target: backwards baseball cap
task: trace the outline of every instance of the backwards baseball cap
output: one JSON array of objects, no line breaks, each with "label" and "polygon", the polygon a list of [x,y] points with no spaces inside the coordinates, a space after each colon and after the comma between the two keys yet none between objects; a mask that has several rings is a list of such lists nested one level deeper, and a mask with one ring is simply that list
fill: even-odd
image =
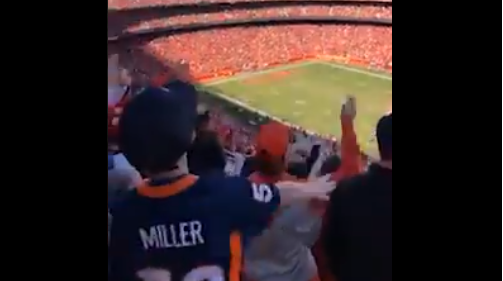
[{"label": "backwards baseball cap", "polygon": [[288,127],[280,123],[274,121],[260,126],[259,132],[256,141],[257,151],[264,151],[268,154],[275,157],[281,157],[285,156],[288,148],[290,135]]},{"label": "backwards baseball cap", "polygon": [[378,122],[376,129],[376,136],[378,144],[379,151],[382,160],[391,160],[392,154],[392,113],[389,114],[382,117]]},{"label": "backwards baseball cap", "polygon": [[176,80],[159,87],[150,87],[146,88],[126,105],[119,122],[118,139],[120,148],[130,163],[142,172],[147,171],[151,173],[161,172],[176,168],[176,162],[185,154],[192,144],[197,116],[197,92],[194,86],[185,82]]}]

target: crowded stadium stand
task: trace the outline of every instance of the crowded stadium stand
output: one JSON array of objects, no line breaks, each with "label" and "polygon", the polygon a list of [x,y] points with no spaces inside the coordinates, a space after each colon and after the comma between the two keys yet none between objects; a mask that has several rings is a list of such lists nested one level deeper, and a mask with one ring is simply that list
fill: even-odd
[{"label": "crowded stadium stand", "polygon": [[[144,178],[153,178],[129,161],[128,155],[121,150],[120,124],[123,111],[139,96],[152,92],[153,97],[162,93],[153,89],[164,89],[169,92],[190,91],[186,86],[176,88],[169,83],[183,81],[195,86],[198,103],[194,143],[184,163],[190,173],[202,176],[216,171],[228,177],[250,178],[252,182],[271,184],[294,181],[313,186],[313,193],[300,195],[319,203],[320,197],[316,191],[327,187],[318,179],[331,173],[330,182],[364,173],[375,162],[384,167],[390,166],[382,157],[383,137],[374,129],[382,116],[392,116],[392,1],[266,0],[108,0],[109,112],[108,116],[109,176],[109,245],[115,236],[110,236],[110,227],[114,222],[115,206],[120,204],[131,190],[142,184]],[[310,261],[301,260],[311,269],[297,271],[288,277],[272,277],[274,259],[262,258],[262,251],[252,259],[247,255],[255,252],[245,250],[245,267],[236,276],[229,272],[224,279],[181,279],[164,271],[138,275],[139,279],[129,279],[112,271],[118,271],[112,261],[110,281],[142,280],[147,281],[203,281],[335,281],[357,280],[391,280],[391,275],[383,268],[382,275],[373,279],[350,279],[351,272],[329,268],[322,252],[322,214],[303,216],[305,209],[288,206],[284,216],[279,216],[268,231],[250,231],[250,238],[259,235],[261,243],[266,243],[262,236],[270,235],[277,240],[276,226],[284,236],[286,228],[302,219],[316,221],[308,236],[299,234],[304,241],[299,244],[297,238],[284,242],[283,249],[294,248],[310,257]],[[269,133],[264,144],[260,141],[268,124],[281,124],[286,130],[279,168],[273,169],[273,157],[266,161],[260,156],[263,151],[274,154],[267,145],[279,142],[281,127],[277,127],[277,135]],[[264,165],[284,175],[273,181],[254,176]],[[298,260],[285,261],[284,270],[297,266]],[[348,165],[348,149],[352,151],[354,166]],[[327,206],[325,198],[321,210]]]},{"label": "crowded stadium stand", "polygon": [[[146,1],[140,0],[109,0],[108,5],[109,9],[116,9],[131,8],[142,7],[155,6],[176,5],[199,4],[227,3],[246,2],[264,2],[269,0],[231,0],[227,1],[219,0],[172,0],[150,0]],[[364,0],[349,0],[347,1],[337,1],[340,2],[364,2],[393,2],[390,0],[370,0],[372,1]],[[305,2],[301,0],[292,0],[294,1]],[[323,0],[321,1],[332,2],[329,0]],[[282,0],[275,0],[280,1]]]}]

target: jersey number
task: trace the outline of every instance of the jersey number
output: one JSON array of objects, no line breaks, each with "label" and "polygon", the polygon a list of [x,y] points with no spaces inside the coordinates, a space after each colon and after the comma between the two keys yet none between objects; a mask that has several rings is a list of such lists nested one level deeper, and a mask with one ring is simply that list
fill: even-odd
[{"label": "jersey number", "polygon": [[[224,281],[224,272],[221,267],[215,266],[202,266],[204,267],[199,267],[192,270],[185,275],[181,281]],[[141,270],[137,272],[137,276],[144,281],[173,281],[171,273],[169,270],[156,268],[147,268]]]},{"label": "jersey number", "polygon": [[272,200],[273,194],[270,186],[265,184],[260,184],[252,183],[253,198],[257,201],[260,202],[264,203],[268,203]]}]

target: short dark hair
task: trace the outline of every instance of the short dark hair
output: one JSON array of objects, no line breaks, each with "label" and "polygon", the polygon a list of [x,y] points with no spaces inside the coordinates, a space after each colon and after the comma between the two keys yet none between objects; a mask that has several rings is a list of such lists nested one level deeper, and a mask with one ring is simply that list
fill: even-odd
[{"label": "short dark hair", "polygon": [[209,111],[205,111],[205,112],[198,114],[196,122],[196,130],[199,131],[206,129],[207,129],[208,126],[210,122],[210,113]]},{"label": "short dark hair", "polygon": [[376,129],[376,136],[381,160],[392,160],[392,113],[389,114],[382,117],[378,122]]},{"label": "short dark hair", "polygon": [[192,174],[201,175],[211,172],[224,172],[224,170],[226,163],[225,153],[223,148],[219,141],[217,134],[215,132],[203,130],[198,132],[195,140],[187,155],[189,170]]},{"label": "short dark hair", "polygon": [[341,160],[339,156],[337,155],[333,155],[329,157],[322,163],[322,165],[320,169],[320,174],[318,175],[322,176],[335,172],[340,168],[341,164]]},{"label": "short dark hair", "polygon": [[307,179],[309,176],[309,171],[307,163],[303,162],[298,162],[294,163],[290,163],[288,166],[287,173],[299,179]]}]

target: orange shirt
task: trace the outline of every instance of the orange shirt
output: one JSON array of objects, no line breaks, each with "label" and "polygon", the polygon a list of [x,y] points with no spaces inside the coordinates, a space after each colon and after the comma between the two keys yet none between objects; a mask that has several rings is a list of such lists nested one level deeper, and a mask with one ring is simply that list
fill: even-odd
[{"label": "orange shirt", "polygon": [[[332,176],[333,181],[339,181],[342,179],[356,175],[362,171],[362,161],[360,157],[360,148],[358,144],[353,122],[350,118],[343,116],[341,118],[342,131],[341,142],[341,166]],[[336,279],[328,268],[325,254],[324,253],[321,239],[320,237],[313,247],[313,253],[315,257],[318,268],[319,276],[322,281],[335,281]],[[324,223],[327,221],[324,217]]]}]

